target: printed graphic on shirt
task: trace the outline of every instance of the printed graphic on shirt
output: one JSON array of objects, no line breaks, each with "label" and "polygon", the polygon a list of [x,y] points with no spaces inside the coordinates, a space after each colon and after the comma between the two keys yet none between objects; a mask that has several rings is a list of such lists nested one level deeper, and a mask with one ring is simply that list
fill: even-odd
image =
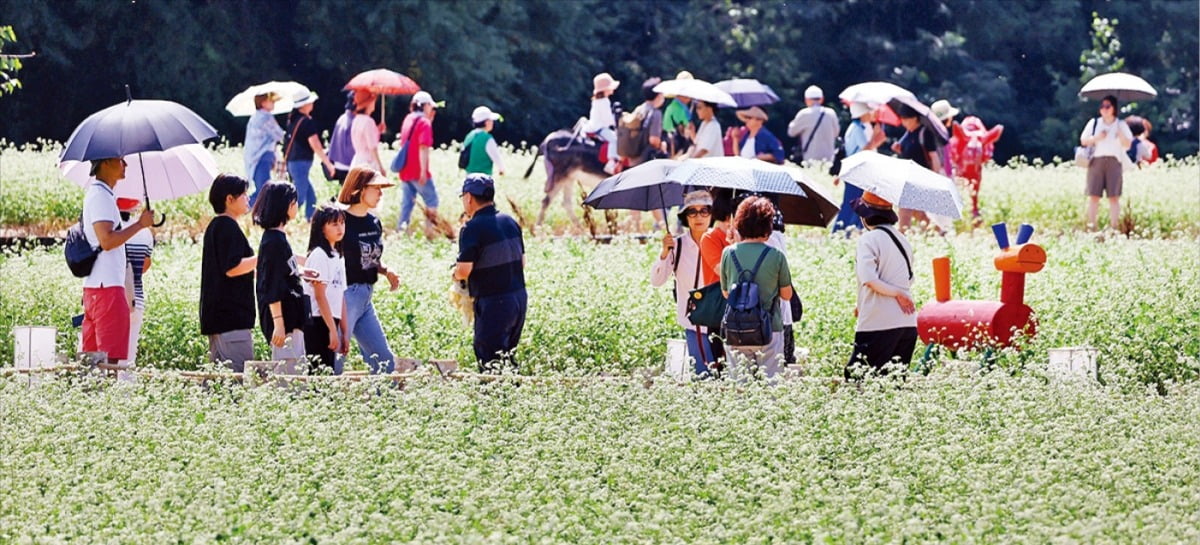
[{"label": "printed graphic on shirt", "polygon": [[360,267],[364,270],[368,270],[377,269],[381,263],[382,245],[359,241],[360,253]]}]

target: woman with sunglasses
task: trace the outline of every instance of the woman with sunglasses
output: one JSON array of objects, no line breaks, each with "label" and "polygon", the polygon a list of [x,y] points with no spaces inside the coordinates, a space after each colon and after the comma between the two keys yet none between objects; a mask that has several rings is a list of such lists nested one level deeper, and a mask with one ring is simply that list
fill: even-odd
[{"label": "woman with sunglasses", "polygon": [[1133,139],[1133,135],[1127,124],[1117,118],[1118,100],[1110,94],[1102,99],[1099,111],[1100,117],[1090,120],[1080,135],[1081,146],[1092,147],[1092,153],[1088,168],[1085,193],[1088,198],[1086,214],[1087,229],[1096,229],[1100,197],[1107,196],[1109,203],[1110,228],[1116,230],[1120,219],[1120,199],[1123,183],[1123,166],[1120,159],[1129,148]]},{"label": "woman with sunglasses", "polygon": [[702,263],[700,252],[701,237],[708,231],[711,222],[713,198],[708,191],[698,190],[685,195],[683,207],[679,215],[680,220],[689,228],[683,235],[676,237],[668,233],[663,240],[663,248],[651,271],[651,285],[655,287],[662,286],[670,276],[675,275],[674,292],[676,303],[676,323],[684,329],[688,356],[693,360],[695,374],[699,377],[709,377],[711,366],[715,360],[707,329],[691,324],[687,316],[687,300],[690,292],[703,286]]}]

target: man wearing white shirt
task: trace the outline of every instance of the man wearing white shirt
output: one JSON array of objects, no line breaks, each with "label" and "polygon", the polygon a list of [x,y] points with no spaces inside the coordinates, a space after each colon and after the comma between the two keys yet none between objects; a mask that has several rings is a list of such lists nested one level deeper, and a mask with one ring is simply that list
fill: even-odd
[{"label": "man wearing white shirt", "polygon": [[789,136],[797,139],[796,149],[800,152],[793,157],[806,161],[832,161],[836,151],[836,140],[841,128],[835,110],[823,105],[823,90],[813,84],[807,88],[804,94],[806,108],[800,110],[789,124],[787,131]]},{"label": "man wearing white shirt", "polygon": [[1110,95],[1102,99],[1099,111],[1101,117],[1090,120],[1080,135],[1081,146],[1093,147],[1093,151],[1087,172],[1086,194],[1088,198],[1086,217],[1088,228],[1093,230],[1096,226],[1100,197],[1107,196],[1109,203],[1110,229],[1117,229],[1120,217],[1120,199],[1123,183],[1123,167],[1121,159],[1130,147],[1133,137],[1128,125],[1117,118],[1118,100]]},{"label": "man wearing white shirt", "polygon": [[137,233],[153,225],[153,214],[147,207],[136,222],[120,230],[121,220],[113,188],[125,175],[126,164],[122,157],[92,160],[92,175],[96,178],[85,190],[82,225],[86,240],[100,251],[90,273],[84,280],[84,318],[82,326],[83,339],[82,348],[84,352],[107,352],[108,363],[115,364],[128,357],[130,326],[130,310],[125,293],[125,278],[127,263],[124,244]]}]

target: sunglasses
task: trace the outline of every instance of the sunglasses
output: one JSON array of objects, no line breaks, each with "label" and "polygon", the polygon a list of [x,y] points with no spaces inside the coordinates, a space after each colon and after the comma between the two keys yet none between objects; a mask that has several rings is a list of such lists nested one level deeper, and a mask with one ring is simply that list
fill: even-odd
[{"label": "sunglasses", "polygon": [[685,217],[690,218],[697,216],[711,216],[711,207],[706,206],[698,209],[694,208],[688,208],[684,213]]}]

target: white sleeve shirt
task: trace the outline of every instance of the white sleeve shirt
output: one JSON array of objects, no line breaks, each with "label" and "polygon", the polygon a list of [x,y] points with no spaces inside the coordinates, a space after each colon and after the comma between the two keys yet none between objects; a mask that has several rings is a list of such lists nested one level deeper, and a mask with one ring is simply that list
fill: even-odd
[{"label": "white sleeve shirt", "polygon": [[[95,222],[111,222],[112,229],[119,230],[121,219],[112,188],[100,181],[93,180],[85,192],[82,225],[87,241],[94,247],[100,247],[99,237],[96,232]],[[115,248],[100,252],[91,272],[84,280],[83,288],[124,287],[127,265],[124,244]]]}]

